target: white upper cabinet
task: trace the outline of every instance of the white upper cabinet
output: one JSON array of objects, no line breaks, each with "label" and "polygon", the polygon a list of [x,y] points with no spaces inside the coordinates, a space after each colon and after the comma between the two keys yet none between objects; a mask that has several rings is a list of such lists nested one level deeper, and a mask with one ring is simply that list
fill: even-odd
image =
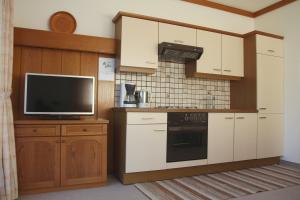
[{"label": "white upper cabinet", "polygon": [[244,75],[244,51],[243,38],[239,37],[232,36],[226,35],[222,35],[222,73],[223,75],[236,76],[243,77]]},{"label": "white upper cabinet", "polygon": [[233,161],[234,147],[233,140],[234,142],[234,114],[232,113],[209,113],[208,132],[208,164],[222,163],[227,162],[231,162]]},{"label": "white upper cabinet", "polygon": [[284,96],[283,75],[284,72],[283,67],[283,60],[281,57],[277,57],[265,55],[257,54],[257,108],[260,113],[283,113],[283,94]]},{"label": "white upper cabinet", "polygon": [[164,42],[174,43],[181,44],[185,45],[196,46],[196,29],[190,28],[174,25],[162,23],[159,23],[159,43]]},{"label": "white upper cabinet", "polygon": [[203,73],[216,74],[220,74],[222,73],[221,62],[221,34],[202,30],[197,30],[197,46],[203,48],[203,53],[201,57],[197,62],[197,72]]},{"label": "white upper cabinet", "polygon": [[261,35],[256,35],[256,41],[257,53],[274,56],[283,57],[284,54],[283,49],[283,41],[282,39],[278,39]]},{"label": "white upper cabinet", "polygon": [[257,146],[257,113],[236,113],[235,116],[234,140],[234,161],[248,160],[252,159],[256,159],[257,151],[256,152]]},{"label": "white upper cabinet", "polygon": [[128,17],[123,16],[121,20],[118,21],[116,29],[116,37],[121,40],[120,65],[125,67],[148,68],[154,69],[158,67],[158,22]]}]

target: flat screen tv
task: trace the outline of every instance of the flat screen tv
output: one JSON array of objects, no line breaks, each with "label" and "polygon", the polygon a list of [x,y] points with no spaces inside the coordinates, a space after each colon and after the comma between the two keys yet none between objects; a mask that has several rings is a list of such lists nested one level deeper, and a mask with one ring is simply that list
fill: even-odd
[{"label": "flat screen tv", "polygon": [[24,110],[24,114],[33,115],[54,115],[58,116],[65,115],[72,115],[76,116],[81,115],[94,115],[94,91],[95,83],[94,77],[82,76],[57,75],[49,74],[26,73],[25,78]]}]

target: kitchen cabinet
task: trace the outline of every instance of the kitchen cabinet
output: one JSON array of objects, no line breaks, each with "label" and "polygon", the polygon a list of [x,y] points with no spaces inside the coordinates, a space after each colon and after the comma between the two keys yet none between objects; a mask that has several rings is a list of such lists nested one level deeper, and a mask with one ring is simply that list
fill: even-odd
[{"label": "kitchen cabinet", "polygon": [[256,52],[260,54],[268,55],[273,56],[283,57],[284,52],[283,51],[283,40],[281,39],[274,38],[261,35],[256,35]]},{"label": "kitchen cabinet", "polygon": [[255,113],[235,113],[235,117],[234,136],[234,161],[248,160],[255,159],[256,159],[257,153],[257,114]]},{"label": "kitchen cabinet", "polygon": [[234,76],[243,77],[244,75],[244,54],[243,39],[244,38],[227,35],[222,34],[222,73],[223,75]]},{"label": "kitchen cabinet", "polygon": [[221,34],[202,30],[197,30],[197,46],[203,48],[203,53],[201,57],[197,62],[197,72],[200,73],[217,74],[221,74],[222,72],[221,59]]},{"label": "kitchen cabinet", "polygon": [[163,23],[159,23],[159,43],[164,42],[175,43],[185,45],[196,46],[196,29],[180,26],[169,24]]},{"label": "kitchen cabinet", "polygon": [[233,161],[234,135],[234,114],[232,113],[209,113],[208,132],[208,164],[213,164],[220,163],[231,162]]},{"label": "kitchen cabinet", "polygon": [[257,54],[257,108],[260,113],[283,113],[283,98],[284,94],[283,77],[284,72],[283,65],[283,60],[281,57],[277,57],[259,54]]},{"label": "kitchen cabinet", "polygon": [[264,158],[280,156],[282,155],[283,145],[283,115],[281,114],[258,114],[258,133],[257,154],[257,158]]},{"label": "kitchen cabinet", "polygon": [[117,69],[120,71],[139,72],[150,73],[154,73],[156,68],[158,67],[158,22],[128,17],[122,16],[116,23],[116,37],[120,42],[119,48],[119,52],[117,56]]},{"label": "kitchen cabinet", "polygon": [[167,124],[150,124],[148,125],[127,125],[126,152],[126,173],[157,170],[166,169],[166,157],[167,135]]}]

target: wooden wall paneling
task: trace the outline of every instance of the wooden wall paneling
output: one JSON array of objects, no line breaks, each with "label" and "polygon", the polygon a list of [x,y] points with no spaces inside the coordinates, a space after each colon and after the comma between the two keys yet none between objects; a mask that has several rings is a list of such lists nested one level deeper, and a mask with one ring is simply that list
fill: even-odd
[{"label": "wooden wall paneling", "polygon": [[14,49],[13,64],[13,68],[12,87],[12,93],[11,98],[12,102],[13,112],[14,119],[17,119],[19,114],[19,102],[20,88],[21,70],[21,47],[15,46]]},{"label": "wooden wall paneling", "polygon": [[29,72],[36,73],[41,73],[42,71],[42,49],[38,48],[24,47],[22,47],[21,56],[21,70],[20,81],[19,88],[20,86],[19,99],[19,115],[18,119],[22,119],[29,118],[31,117],[26,117],[24,114],[24,97],[25,77],[25,73]]},{"label": "wooden wall paneling", "polygon": [[62,53],[60,50],[44,49],[42,51],[42,71],[43,73],[52,74],[61,74],[62,72]]},{"label": "wooden wall paneling", "polygon": [[72,51],[64,51],[66,50],[62,51],[62,74],[69,75],[80,75],[80,67],[81,63],[80,58],[81,60],[81,56],[80,52]]},{"label": "wooden wall paneling", "polygon": [[[95,105],[94,110],[95,114],[92,117],[93,118],[99,118],[98,115],[98,86],[97,82],[98,72],[98,63],[99,55],[96,53],[81,52],[80,59],[80,75],[85,76],[94,76],[95,78]],[[92,118],[90,117],[92,116],[84,116],[81,118]]]},{"label": "wooden wall paneling", "polygon": [[257,36],[253,35],[248,36],[250,37],[244,38],[244,77],[242,80],[238,81],[231,81],[230,85],[230,89],[231,97],[230,95],[231,104],[230,108],[233,109],[256,109],[257,94],[256,89],[256,37]]}]

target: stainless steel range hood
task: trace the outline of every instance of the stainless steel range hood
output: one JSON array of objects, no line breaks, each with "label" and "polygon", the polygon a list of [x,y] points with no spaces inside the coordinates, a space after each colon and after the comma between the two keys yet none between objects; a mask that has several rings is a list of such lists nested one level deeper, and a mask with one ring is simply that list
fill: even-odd
[{"label": "stainless steel range hood", "polygon": [[164,42],[163,42],[158,45],[158,51],[160,59],[164,61],[180,63],[185,63],[194,62],[200,58],[203,52],[203,48],[199,47],[185,45],[172,43]]}]

